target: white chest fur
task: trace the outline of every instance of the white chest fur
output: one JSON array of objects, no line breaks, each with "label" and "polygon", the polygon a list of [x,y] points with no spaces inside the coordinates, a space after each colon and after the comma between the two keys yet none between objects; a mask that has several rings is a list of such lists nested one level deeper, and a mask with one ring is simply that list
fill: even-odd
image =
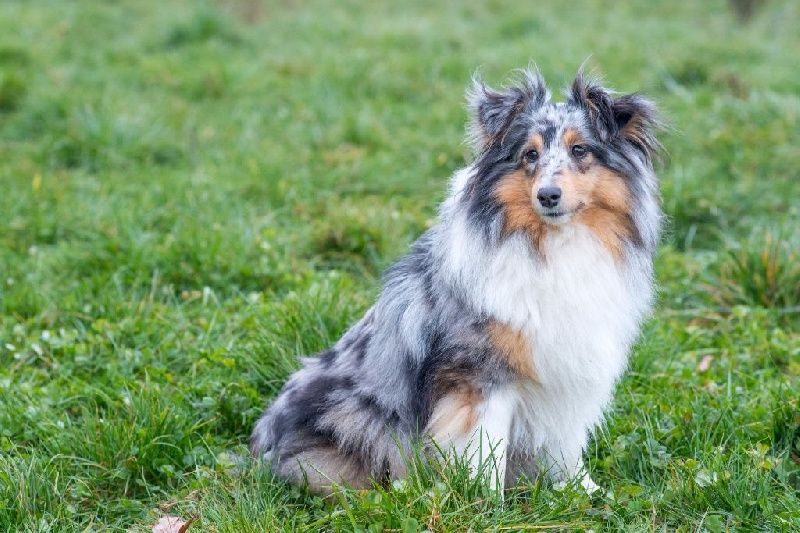
[{"label": "white chest fur", "polygon": [[639,325],[650,304],[652,291],[650,273],[647,267],[636,269],[637,262],[619,264],[588,228],[578,225],[564,227],[550,233],[543,242],[542,257],[534,255],[523,235],[512,236],[492,255],[476,248],[465,227],[458,224],[451,226],[451,247],[448,252],[450,265],[460,275],[459,283],[469,288],[478,311],[504,322],[525,333],[532,346],[531,355],[538,382],[519,382],[512,393],[514,418],[511,439],[533,451],[546,447],[564,452],[564,447],[582,449],[589,430],[601,419],[604,408],[610,399],[614,385],[626,366],[628,352],[637,334]]},{"label": "white chest fur", "polygon": [[624,368],[627,352],[637,333],[639,323],[650,302],[649,275],[638,276],[627,267],[619,264],[587,227],[573,226],[550,233],[543,242],[542,258],[532,258],[530,253],[521,252],[520,247],[525,249],[522,235],[507,244],[491,263],[483,297],[484,310],[489,314],[525,332],[532,343],[534,364],[542,385],[555,387],[572,385],[587,386],[596,381],[615,380]]}]

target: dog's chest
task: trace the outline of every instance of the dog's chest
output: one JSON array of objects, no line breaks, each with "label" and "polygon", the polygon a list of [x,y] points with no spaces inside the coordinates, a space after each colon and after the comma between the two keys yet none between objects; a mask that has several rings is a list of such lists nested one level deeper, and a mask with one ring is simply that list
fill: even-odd
[{"label": "dog's chest", "polygon": [[528,338],[535,372],[543,388],[557,389],[593,387],[610,388],[625,366],[628,349],[635,338],[640,320],[649,303],[649,277],[644,274],[640,276],[617,263],[599,241],[585,228],[578,227],[556,233],[546,239],[543,247],[544,259],[532,263],[530,255],[521,253],[519,245],[513,242],[503,248],[487,273],[483,306],[492,316],[518,329]]}]

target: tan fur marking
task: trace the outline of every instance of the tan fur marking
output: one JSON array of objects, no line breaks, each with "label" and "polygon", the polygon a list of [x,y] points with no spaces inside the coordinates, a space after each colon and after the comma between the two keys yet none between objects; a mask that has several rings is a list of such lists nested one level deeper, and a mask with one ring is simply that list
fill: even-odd
[{"label": "tan fur marking", "polygon": [[482,394],[472,383],[464,382],[448,393],[441,397],[436,403],[425,432],[435,441],[444,445],[455,440],[468,435],[477,425],[478,419],[477,406],[482,400]]},{"label": "tan fur marking", "polygon": [[529,143],[532,147],[536,149],[539,153],[543,153],[544,145],[543,137],[539,133],[534,133],[531,137]]},{"label": "tan fur marking", "polygon": [[502,178],[498,184],[495,194],[504,207],[505,222],[503,230],[506,236],[518,230],[526,231],[532,239],[534,246],[539,249],[546,230],[546,225],[536,214],[533,202],[533,180],[520,170],[511,173]]},{"label": "tan fur marking", "polygon": [[499,356],[503,358],[512,369],[521,375],[533,380],[537,380],[532,358],[532,352],[528,340],[523,333],[506,324],[496,321],[492,321],[488,327],[488,331],[489,339]]},{"label": "tan fur marking", "polygon": [[576,187],[581,200],[587,206],[577,215],[577,220],[589,227],[617,260],[621,260],[623,253],[623,240],[631,238],[633,230],[629,216],[629,192],[621,176],[606,168],[599,165],[594,165],[582,176],[578,176],[576,180],[584,184]]},{"label": "tan fur marking", "polygon": [[620,132],[621,135],[630,139],[643,146],[647,146],[650,144],[647,140],[647,127],[641,114],[635,113],[625,125]]},{"label": "tan fur marking", "polygon": [[584,140],[578,130],[572,129],[566,129],[562,137],[563,144],[569,149],[573,145],[581,143]]}]

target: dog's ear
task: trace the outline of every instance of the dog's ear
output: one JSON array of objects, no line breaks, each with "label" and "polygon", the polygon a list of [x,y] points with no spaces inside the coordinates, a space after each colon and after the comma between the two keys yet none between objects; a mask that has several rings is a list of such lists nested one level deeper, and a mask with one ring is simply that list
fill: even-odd
[{"label": "dog's ear", "polygon": [[657,158],[663,149],[656,136],[656,132],[663,127],[659,120],[655,104],[648,99],[638,94],[633,93],[617,97],[613,101],[613,111],[619,135],[638,149],[649,159]]},{"label": "dog's ear", "polygon": [[472,85],[467,91],[466,95],[470,118],[468,126],[468,140],[475,151],[480,152],[495,141],[501,141],[504,133],[517,115],[526,111],[530,111],[544,104],[550,96],[543,79],[538,71],[528,69],[519,71],[519,76],[510,86],[501,90],[495,90],[485,85],[477,75],[473,76]]},{"label": "dog's ear", "polygon": [[655,135],[660,126],[655,105],[648,99],[635,93],[615,97],[595,80],[584,76],[582,69],[577,75],[567,94],[570,102],[584,109],[597,132],[604,141],[622,140],[637,148],[650,161],[660,153],[661,146]]}]

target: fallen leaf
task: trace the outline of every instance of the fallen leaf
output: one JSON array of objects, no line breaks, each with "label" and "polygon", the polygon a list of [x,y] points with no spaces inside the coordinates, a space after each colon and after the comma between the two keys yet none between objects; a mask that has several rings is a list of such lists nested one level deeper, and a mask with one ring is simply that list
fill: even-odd
[{"label": "fallen leaf", "polygon": [[700,372],[704,372],[709,369],[713,361],[714,357],[710,355],[705,355],[701,360],[697,366],[697,370]]},{"label": "fallen leaf", "polygon": [[185,533],[191,524],[195,521],[195,516],[185,521],[181,518],[176,516],[162,516],[152,529],[152,533]]}]

